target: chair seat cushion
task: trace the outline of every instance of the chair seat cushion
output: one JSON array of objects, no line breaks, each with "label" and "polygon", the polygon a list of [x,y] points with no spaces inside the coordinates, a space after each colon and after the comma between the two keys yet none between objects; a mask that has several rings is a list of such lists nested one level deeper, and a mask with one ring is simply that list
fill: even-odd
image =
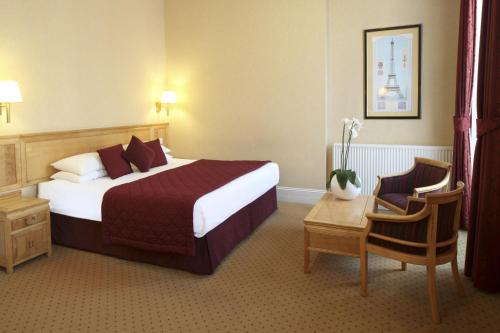
[{"label": "chair seat cushion", "polygon": [[408,196],[412,196],[408,193],[386,193],[381,195],[380,194],[379,198],[398,207],[402,209],[406,209],[408,200],[407,199]]}]

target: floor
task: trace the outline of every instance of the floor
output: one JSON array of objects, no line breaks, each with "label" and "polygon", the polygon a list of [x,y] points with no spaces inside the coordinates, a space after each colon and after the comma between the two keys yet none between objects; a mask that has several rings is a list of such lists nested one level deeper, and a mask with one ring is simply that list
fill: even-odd
[{"label": "floor", "polygon": [[[406,272],[399,271],[400,263],[375,256],[369,257],[369,298],[360,298],[358,279],[359,263],[356,258],[322,254],[317,257],[310,274],[303,274],[303,237],[302,220],[311,206],[281,203],[278,211],[232,253],[212,276],[202,276],[145,264],[130,262],[62,247],[55,246],[52,258],[40,257],[18,267],[12,275],[0,274],[0,332],[369,332],[500,332],[500,295],[487,294],[476,290],[468,279],[464,278],[466,297],[460,298],[455,291],[450,268],[447,264],[438,270],[438,286],[442,325],[432,324],[426,291],[425,268],[409,265]],[[466,233],[461,233],[459,267],[463,266]]]}]

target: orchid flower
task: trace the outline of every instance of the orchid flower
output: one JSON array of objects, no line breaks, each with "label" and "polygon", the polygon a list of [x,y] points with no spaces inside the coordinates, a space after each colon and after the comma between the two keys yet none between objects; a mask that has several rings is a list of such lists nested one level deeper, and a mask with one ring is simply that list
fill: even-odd
[{"label": "orchid flower", "polygon": [[[330,176],[330,180],[327,184],[327,187],[329,187],[332,179],[337,174],[337,179],[341,188],[345,190],[346,182],[349,181],[357,187],[361,186],[357,181],[356,175],[355,171],[347,169],[347,165],[350,151],[351,140],[358,137],[360,131],[363,125],[361,121],[354,117],[350,118],[344,118],[341,120],[342,126],[342,148],[340,162],[340,168],[335,170],[331,172]],[[346,140],[346,135],[347,137],[347,143]]]}]

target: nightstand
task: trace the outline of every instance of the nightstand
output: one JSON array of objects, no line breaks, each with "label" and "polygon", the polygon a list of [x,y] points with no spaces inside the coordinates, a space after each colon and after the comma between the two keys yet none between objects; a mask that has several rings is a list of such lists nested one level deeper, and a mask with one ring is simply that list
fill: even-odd
[{"label": "nightstand", "polygon": [[13,273],[13,266],[21,263],[43,254],[51,255],[51,239],[50,220],[49,201],[44,199],[22,197],[21,192],[15,192],[0,196],[0,266],[5,267],[7,274]]}]

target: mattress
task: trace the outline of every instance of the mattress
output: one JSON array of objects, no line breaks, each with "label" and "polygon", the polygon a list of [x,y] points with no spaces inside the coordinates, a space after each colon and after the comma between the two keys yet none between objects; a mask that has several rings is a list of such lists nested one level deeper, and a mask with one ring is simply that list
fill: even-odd
[{"label": "mattress", "polygon": [[[219,188],[199,198],[194,205],[193,214],[193,228],[195,237],[200,238],[223,222],[236,212],[254,201],[272,188],[276,186],[279,180],[279,169],[277,163],[268,163],[256,170],[246,174]],[[77,218],[101,222],[101,206],[104,194],[112,187],[127,183],[194,162],[194,160],[180,159],[173,158],[167,165],[154,168],[144,173],[136,172],[113,180],[108,177],[101,178],[85,183],[74,183],[63,180],[53,180],[40,183],[38,189],[38,197],[50,200],[50,206],[51,212]]]}]

